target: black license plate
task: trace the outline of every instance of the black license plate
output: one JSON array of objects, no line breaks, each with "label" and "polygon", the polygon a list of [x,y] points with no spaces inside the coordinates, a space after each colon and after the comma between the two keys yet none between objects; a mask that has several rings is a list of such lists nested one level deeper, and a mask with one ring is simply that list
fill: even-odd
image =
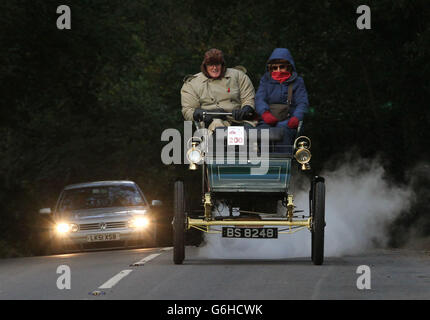
[{"label": "black license plate", "polygon": [[222,237],[231,238],[245,238],[268,239],[274,239],[278,238],[278,228],[251,228],[229,227],[222,227]]}]

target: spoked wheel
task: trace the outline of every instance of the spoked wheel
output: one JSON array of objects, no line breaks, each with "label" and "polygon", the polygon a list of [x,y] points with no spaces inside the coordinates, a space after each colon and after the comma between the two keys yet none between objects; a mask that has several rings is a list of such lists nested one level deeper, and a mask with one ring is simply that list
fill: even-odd
[{"label": "spoked wheel", "polygon": [[312,249],[312,260],[315,265],[319,265],[323,264],[324,258],[324,239],[325,217],[325,186],[324,181],[317,181],[314,186],[313,195],[313,200],[312,204],[313,208],[312,213]]},{"label": "spoked wheel", "polygon": [[175,264],[182,264],[185,257],[185,206],[184,185],[182,181],[176,181],[174,187],[174,210],[173,233],[173,242],[174,246],[173,255],[173,259]]}]

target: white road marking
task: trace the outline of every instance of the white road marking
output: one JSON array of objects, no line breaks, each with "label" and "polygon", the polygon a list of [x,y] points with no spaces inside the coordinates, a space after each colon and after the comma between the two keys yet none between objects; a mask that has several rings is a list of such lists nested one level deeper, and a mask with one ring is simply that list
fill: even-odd
[{"label": "white road marking", "polygon": [[[99,289],[109,289],[113,287],[115,285],[122,279],[132,272],[133,270],[127,269],[129,270],[123,270],[100,286]],[[132,266],[136,266],[143,265],[146,263],[162,254],[162,252],[160,253],[152,254],[146,257],[131,265]],[[167,251],[172,249],[174,247],[168,247],[161,249],[161,251]]]},{"label": "white road marking", "polygon": [[134,266],[142,265],[151,260],[157,257],[158,256],[162,254],[160,253],[155,253],[157,254],[152,254],[144,258],[139,261],[132,264]]},{"label": "white road marking", "polygon": [[115,285],[122,279],[132,272],[134,270],[124,270],[122,271],[110,279],[99,287],[99,289],[109,289],[113,287]]}]

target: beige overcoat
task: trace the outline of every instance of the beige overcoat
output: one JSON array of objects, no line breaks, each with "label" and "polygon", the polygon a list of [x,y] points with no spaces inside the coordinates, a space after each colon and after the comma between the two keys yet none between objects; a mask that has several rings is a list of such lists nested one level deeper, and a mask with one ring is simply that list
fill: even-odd
[{"label": "beige overcoat", "polygon": [[[255,90],[250,79],[243,71],[231,68],[227,68],[224,78],[218,79],[207,78],[202,72],[196,74],[185,78],[181,91],[181,97],[182,113],[185,120],[193,121],[193,114],[196,108],[201,108],[207,110],[214,110],[221,108],[228,112],[232,112],[232,110],[241,108],[246,105],[248,105],[255,109]],[[225,121],[215,119],[210,127],[222,125],[227,126],[237,123],[231,116]],[[244,121],[254,126],[256,125],[256,121]]]}]

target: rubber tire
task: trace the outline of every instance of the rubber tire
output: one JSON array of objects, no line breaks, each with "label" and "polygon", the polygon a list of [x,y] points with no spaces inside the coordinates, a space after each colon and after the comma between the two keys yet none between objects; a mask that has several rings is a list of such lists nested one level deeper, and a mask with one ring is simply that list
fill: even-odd
[{"label": "rubber tire", "polygon": [[[142,239],[137,241],[137,247],[142,248],[156,248],[158,245],[157,237],[157,233],[156,229],[154,230],[152,230],[147,236]],[[156,228],[156,226],[153,227]]]},{"label": "rubber tire", "polygon": [[182,181],[176,181],[174,187],[174,212],[173,235],[173,260],[175,264],[182,264],[185,257],[185,208],[184,185]]},{"label": "rubber tire", "polygon": [[323,181],[319,181],[315,183],[313,199],[313,210],[312,243],[312,255],[311,253],[313,265],[322,265],[324,261],[324,240],[325,218],[325,185]]},{"label": "rubber tire", "polygon": [[157,224],[155,223],[153,232],[151,236],[151,239],[149,241],[150,246],[153,247],[158,247],[158,232],[157,228],[158,228]]},{"label": "rubber tire", "polygon": [[50,250],[49,253],[51,255],[55,255],[64,254],[65,252],[66,251],[64,246],[58,245],[52,245]]},{"label": "rubber tire", "polygon": [[150,224],[153,225],[154,230],[153,228],[147,238],[148,239],[143,240],[143,243],[144,247],[149,248],[156,248],[158,245],[158,240],[157,225],[153,222]]},{"label": "rubber tire", "polygon": [[66,252],[66,248],[64,244],[63,244],[61,240],[54,236],[52,236],[51,240],[50,238],[49,248],[48,253],[49,251],[49,255],[54,255],[63,254]]}]

